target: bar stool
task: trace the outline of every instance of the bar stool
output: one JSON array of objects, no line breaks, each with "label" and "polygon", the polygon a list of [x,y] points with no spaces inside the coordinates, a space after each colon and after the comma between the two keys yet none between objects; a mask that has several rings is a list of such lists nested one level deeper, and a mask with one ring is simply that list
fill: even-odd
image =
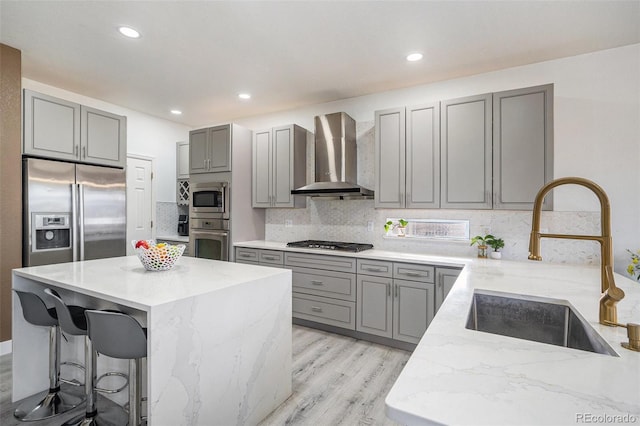
[{"label": "bar stool", "polygon": [[[14,417],[21,421],[31,421],[45,419],[64,413],[78,406],[85,400],[78,388],[60,382],[60,329],[55,309],[47,308],[43,300],[34,293],[15,290],[12,290],[17,294],[21,304],[25,321],[33,325],[49,327],[49,389],[29,397],[24,400],[14,412]],[[74,316],[83,315],[74,307],[72,311]]]},{"label": "bar stool", "polygon": [[147,357],[147,341],[146,330],[131,316],[117,312],[94,310],[85,311],[88,327],[88,334],[97,352],[113,358],[124,359],[129,359],[129,407],[128,426],[137,426],[141,424],[141,417],[140,413],[141,405],[141,359]]},{"label": "bar stool", "polygon": [[[45,289],[45,292],[53,302],[61,329],[68,334],[78,336],[85,336],[84,354],[85,358],[85,388],[86,406],[85,413],[77,416],[64,423],[64,426],[99,424],[111,424],[118,425],[126,423],[127,415],[123,409],[117,406],[113,406],[97,411],[97,391],[115,393],[121,391],[127,384],[118,389],[112,391],[98,388],[97,383],[100,379],[96,379],[97,371],[97,358],[87,331],[87,320],[85,314],[86,308],[67,305],[60,297],[58,293],[51,289]],[[128,381],[127,376],[121,373],[109,373],[105,375],[116,375],[124,377]]]}]

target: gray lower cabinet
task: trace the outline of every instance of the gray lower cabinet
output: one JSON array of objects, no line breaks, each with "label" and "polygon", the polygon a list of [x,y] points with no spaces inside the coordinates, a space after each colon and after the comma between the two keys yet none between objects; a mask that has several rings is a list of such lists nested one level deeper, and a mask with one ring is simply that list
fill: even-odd
[{"label": "gray lower cabinet", "polygon": [[436,279],[435,298],[435,311],[437,312],[457,279],[461,271],[462,270],[458,268],[436,267],[435,270]]},{"label": "gray lower cabinet", "polygon": [[375,112],[376,132],[375,167],[376,184],[374,206],[380,208],[437,208],[440,204],[440,111],[438,103],[398,108]]},{"label": "gray lower cabinet", "polygon": [[492,93],[481,95],[449,100],[441,102],[441,200],[440,207],[450,209],[492,209]]},{"label": "gray lower cabinet", "polygon": [[231,151],[232,129],[230,124],[208,128],[195,130],[189,132],[189,175],[193,174],[231,171]]},{"label": "gray lower cabinet", "polygon": [[82,105],[25,89],[24,93],[23,154],[41,157],[117,167],[124,167],[126,163],[126,117]]},{"label": "gray lower cabinet", "polygon": [[[365,271],[374,275],[357,274],[357,305],[356,330],[409,343],[418,343],[433,318],[435,310],[435,304],[434,267],[427,265],[423,265],[378,261],[370,266],[371,261],[358,259],[358,271]],[[392,271],[393,278],[389,276],[388,270]]]},{"label": "gray lower cabinet", "polygon": [[306,185],[306,152],[308,131],[296,125],[289,125],[255,132],[253,137],[252,164],[252,207],[257,208],[280,207],[306,207],[306,197],[292,195],[291,190]]},{"label": "gray lower cabinet", "polygon": [[[533,201],[539,189],[553,178],[553,84],[493,93],[493,209],[508,209],[529,210],[533,209]],[[552,193],[544,199],[543,209],[552,210]]]}]

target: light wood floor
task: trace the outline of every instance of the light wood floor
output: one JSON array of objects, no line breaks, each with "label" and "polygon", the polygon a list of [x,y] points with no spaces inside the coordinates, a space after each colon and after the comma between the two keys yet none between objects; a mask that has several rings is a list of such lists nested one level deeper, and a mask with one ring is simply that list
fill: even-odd
[{"label": "light wood floor", "polygon": [[[293,394],[262,422],[260,426],[273,425],[395,425],[384,415],[384,399],[410,356],[409,352],[300,326],[293,325]],[[0,356],[0,422],[3,426],[24,425],[59,425],[61,420],[23,423],[17,421],[12,417],[11,395],[11,355]],[[210,424],[215,426],[215,418]]]}]

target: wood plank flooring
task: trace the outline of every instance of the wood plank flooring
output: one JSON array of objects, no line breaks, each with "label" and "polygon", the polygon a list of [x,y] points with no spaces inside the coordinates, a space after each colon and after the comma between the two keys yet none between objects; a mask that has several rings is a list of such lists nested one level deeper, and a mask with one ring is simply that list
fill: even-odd
[{"label": "wood plank flooring", "polygon": [[[293,325],[293,394],[261,423],[260,426],[284,425],[395,425],[384,415],[384,400],[388,392],[410,356],[409,352],[305,327]],[[11,392],[11,355],[0,356],[0,424],[10,426],[26,423],[17,422],[12,415]],[[28,422],[34,426],[60,425],[60,418],[53,421]],[[211,425],[217,425],[212,418]]]}]

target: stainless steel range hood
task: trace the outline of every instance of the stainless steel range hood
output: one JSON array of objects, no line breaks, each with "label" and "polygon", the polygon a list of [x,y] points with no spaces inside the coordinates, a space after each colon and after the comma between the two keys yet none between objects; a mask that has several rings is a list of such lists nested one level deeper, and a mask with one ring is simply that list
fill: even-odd
[{"label": "stainless steel range hood", "polygon": [[343,112],[339,112],[315,117],[315,183],[290,191],[295,195],[305,195],[315,197],[330,197],[344,199],[373,199],[374,192],[356,184],[357,178],[357,157],[355,120]]}]

